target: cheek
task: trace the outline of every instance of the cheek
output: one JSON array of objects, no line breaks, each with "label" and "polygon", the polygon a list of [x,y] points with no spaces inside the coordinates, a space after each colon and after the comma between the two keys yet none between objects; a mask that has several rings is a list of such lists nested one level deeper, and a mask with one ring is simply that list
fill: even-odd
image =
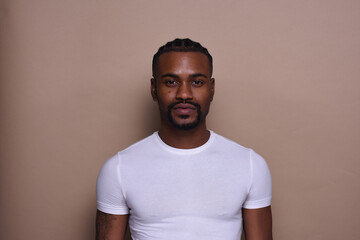
[{"label": "cheek", "polygon": [[197,93],[194,97],[200,102],[204,104],[206,104],[206,103],[211,101],[212,96],[210,91],[204,91]]},{"label": "cheek", "polygon": [[163,102],[168,102],[173,100],[175,96],[174,91],[167,89],[166,90],[160,91],[158,93],[158,97],[160,100],[161,98]]},{"label": "cheek", "polygon": [[201,100],[198,101],[198,104],[200,104],[202,109],[202,111],[207,112],[210,106],[212,98],[211,100],[211,94],[205,94],[204,96],[203,94]]},{"label": "cheek", "polygon": [[171,102],[172,104],[171,91],[162,91],[164,92],[159,92],[158,97],[158,103],[160,108],[163,109],[167,109],[168,106]]}]

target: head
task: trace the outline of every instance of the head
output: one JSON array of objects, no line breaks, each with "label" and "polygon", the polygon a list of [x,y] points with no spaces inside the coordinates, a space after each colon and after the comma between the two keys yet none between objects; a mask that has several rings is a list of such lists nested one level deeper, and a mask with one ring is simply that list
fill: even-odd
[{"label": "head", "polygon": [[158,102],[162,124],[171,127],[182,130],[188,130],[201,126],[205,127],[205,119],[210,107],[214,92],[214,80],[212,77],[212,58],[208,51],[198,43],[188,39],[176,39],[159,48],[153,59],[153,77],[151,81],[151,92],[154,100]]}]

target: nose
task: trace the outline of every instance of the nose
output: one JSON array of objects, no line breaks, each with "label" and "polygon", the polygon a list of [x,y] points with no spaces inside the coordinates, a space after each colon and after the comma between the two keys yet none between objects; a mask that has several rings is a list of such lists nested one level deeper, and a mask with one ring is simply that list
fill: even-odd
[{"label": "nose", "polygon": [[191,100],[193,98],[191,86],[189,83],[185,82],[180,84],[177,90],[177,93],[176,98],[179,100]]}]

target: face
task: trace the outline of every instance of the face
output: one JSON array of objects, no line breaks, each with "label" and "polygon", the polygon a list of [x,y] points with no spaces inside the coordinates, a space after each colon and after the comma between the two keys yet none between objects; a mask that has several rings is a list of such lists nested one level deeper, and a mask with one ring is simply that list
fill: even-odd
[{"label": "face", "polygon": [[160,55],[154,78],[151,81],[151,91],[153,99],[158,102],[162,124],[166,124],[177,129],[186,130],[195,128],[202,124],[205,124],[205,119],[209,109],[214,93],[214,80],[210,75],[210,64],[206,55],[198,52],[168,52]]}]

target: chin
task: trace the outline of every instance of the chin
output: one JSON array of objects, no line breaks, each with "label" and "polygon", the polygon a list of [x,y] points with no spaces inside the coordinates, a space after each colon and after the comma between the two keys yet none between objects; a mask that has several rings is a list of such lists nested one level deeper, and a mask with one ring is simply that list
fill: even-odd
[{"label": "chin", "polygon": [[181,130],[190,130],[195,129],[198,125],[199,124],[195,124],[190,123],[190,124],[174,125],[173,125],[176,129]]},{"label": "chin", "polygon": [[180,130],[190,130],[195,128],[199,126],[200,122],[200,121],[197,120],[199,119],[196,119],[192,121],[170,121],[171,125],[176,128]]},{"label": "chin", "polygon": [[168,112],[168,120],[171,125],[175,128],[181,130],[190,130],[195,128],[198,127],[202,119],[202,114],[199,108],[198,107],[196,113],[189,115],[176,115],[171,111]]}]

